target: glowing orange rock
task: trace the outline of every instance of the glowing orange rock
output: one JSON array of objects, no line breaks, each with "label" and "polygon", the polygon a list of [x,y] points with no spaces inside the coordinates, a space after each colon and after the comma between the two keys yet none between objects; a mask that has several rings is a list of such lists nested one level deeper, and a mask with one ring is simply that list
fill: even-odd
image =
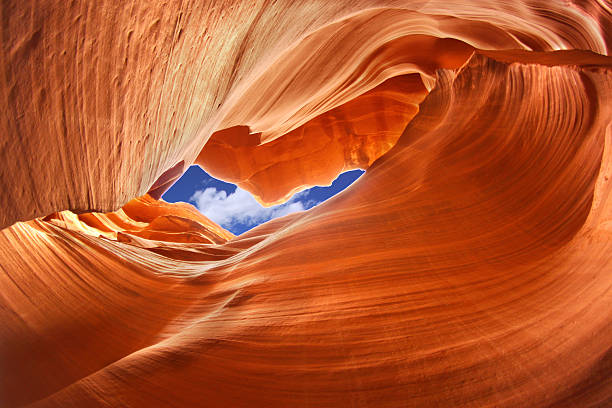
[{"label": "glowing orange rock", "polygon": [[[0,87],[5,99],[6,111],[0,122],[0,180],[4,194],[0,196],[0,228],[67,209],[77,211],[114,211],[132,199],[145,194],[164,172],[181,162],[192,164],[213,132],[242,124],[262,133],[265,143],[364,93],[395,76],[418,72],[431,90],[434,69],[461,60],[463,51],[445,53],[457,40],[482,50],[521,49],[540,51],[580,49],[606,54],[611,43],[612,14],[603,1],[551,1],[544,5],[531,1],[467,0],[457,4],[442,0],[422,2],[373,0],[339,1],[322,8],[300,3],[253,6],[247,2],[220,3],[210,7],[193,0],[171,5],[159,0],[145,3],[135,0],[119,3],[107,0],[81,3],[48,0],[42,5],[15,0],[5,0],[1,6],[5,25],[0,50],[4,75]],[[440,39],[440,43],[395,49],[392,43],[408,41],[415,35]]]},{"label": "glowing orange rock", "polygon": [[341,172],[357,168],[367,168],[394,145],[407,124],[418,111],[418,105],[427,94],[419,75],[393,77],[374,89],[341,106],[331,110],[283,136],[265,144],[260,144],[260,134],[249,134],[249,128],[244,126],[231,128],[213,134],[196,161],[209,173],[216,177],[229,181],[250,192],[263,203],[270,204],[285,202],[296,192],[315,185],[329,185]]},{"label": "glowing orange rock", "polygon": [[104,214],[100,213],[87,213],[76,215],[69,211],[65,211],[47,216],[44,220],[71,230],[75,230],[96,236],[102,236],[109,239],[129,240],[128,235],[154,239],[166,242],[200,242],[212,244],[221,244],[234,237],[234,235],[215,224],[190,205],[185,203],[176,203],[172,204],[156,200],[146,194],[145,196],[132,200],[116,212]]},{"label": "glowing orange rock", "polygon": [[[611,16],[604,2],[513,2],[429,1],[385,8],[384,2],[332,2],[316,11],[311,4],[292,3],[254,9],[246,4],[206,7],[191,1],[178,6],[165,3],[48,3],[48,8],[8,1],[2,4],[5,112],[0,142],[2,181],[0,252],[0,405],[8,407],[249,407],[294,406],[459,407],[608,407],[612,402],[612,290],[612,70],[607,51]],[[369,166],[366,174],[342,194],[308,211],[276,219],[235,238],[187,204],[169,204],[155,199],[199,154],[205,166],[240,180],[271,202],[297,187],[324,179],[345,166]],[[332,137],[307,141],[321,144],[321,161],[316,149],[298,154],[309,134],[342,112],[337,124],[363,126],[360,132],[333,130]],[[429,47],[430,52],[400,53],[402,41]],[[265,170],[285,161],[289,167],[280,173]],[[217,156],[236,161],[235,169]],[[248,126],[259,138],[235,126]]]}]

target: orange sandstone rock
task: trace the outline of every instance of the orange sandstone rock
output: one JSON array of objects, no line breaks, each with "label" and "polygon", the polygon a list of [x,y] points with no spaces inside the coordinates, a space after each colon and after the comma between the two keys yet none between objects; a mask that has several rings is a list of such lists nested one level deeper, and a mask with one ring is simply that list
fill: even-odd
[{"label": "orange sandstone rock", "polygon": [[164,1],[95,1],[71,2],[46,0],[41,3],[5,0],[0,9],[4,20],[0,51],[3,73],[0,85],[6,108],[0,120],[0,179],[4,193],[0,198],[0,227],[61,211],[115,211],[133,198],[145,194],[162,174],[180,162],[192,164],[213,132],[235,126],[249,126],[253,132],[262,132],[263,141],[270,141],[351,100],[397,75],[420,73],[430,90],[433,70],[457,59],[444,57],[449,41],[433,47],[420,45],[386,54],[390,44],[412,36],[450,38],[486,50],[519,49],[540,51],[579,49],[606,54],[610,45],[610,8],[602,1],[579,2],[523,0],[510,3],[497,0],[429,1],[356,0],[332,2],[318,8],[309,1],[252,4],[241,0],[209,4],[200,0],[169,4]]},{"label": "orange sandstone rock", "polygon": [[[0,224],[0,347],[0,405],[8,407],[345,407],[609,407],[612,403],[612,257],[612,72],[610,68],[610,7],[603,1],[475,1],[381,2],[369,1],[333,2],[315,7],[312,2],[236,3],[84,2],[3,2],[2,75],[0,86],[6,101],[0,141]],[[253,190],[262,202],[276,202],[298,187],[328,181],[341,169],[367,166],[367,171],[351,188],[315,208],[268,222],[236,238],[185,203],[170,204],[156,199],[196,157],[204,167]]]},{"label": "orange sandstone rock", "polygon": [[330,185],[340,172],[358,168],[367,168],[394,145],[407,124],[418,111],[418,105],[426,95],[426,90],[418,75],[393,77],[372,90],[343,105],[333,109],[290,132],[268,143],[261,143],[261,134],[251,134],[246,126],[233,127],[213,134],[196,160],[209,174],[233,183],[249,191],[262,203],[271,204],[285,202],[296,192],[315,185]]}]

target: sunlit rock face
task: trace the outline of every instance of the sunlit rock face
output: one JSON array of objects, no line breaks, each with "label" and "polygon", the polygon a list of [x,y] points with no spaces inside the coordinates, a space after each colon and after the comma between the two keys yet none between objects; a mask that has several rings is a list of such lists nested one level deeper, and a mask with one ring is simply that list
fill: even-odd
[{"label": "sunlit rock face", "polygon": [[205,170],[224,180],[235,183],[239,186],[252,192],[264,204],[285,202],[297,191],[313,185],[329,185],[340,172],[358,168],[366,168],[395,145],[406,125],[418,111],[418,105],[428,92],[417,74],[409,76],[397,76],[386,81],[372,90],[338,107],[331,110],[273,141],[262,143],[260,134],[251,134],[248,126],[237,126],[214,133],[196,160]]},{"label": "sunlit rock face", "polygon": [[[0,405],[4,407],[288,407],[607,407],[612,405],[612,184],[612,108],[611,9],[605,1],[425,1],[278,2],[271,4],[181,2],[49,2],[30,4],[15,0],[2,2],[2,88],[5,104],[0,142],[0,225]],[[164,203],[158,197],[195,161],[212,174],[252,191],[261,203],[274,204],[302,187],[329,182],[341,171],[361,167],[367,172],[344,193],[308,211],[273,220],[235,238],[189,205]]]}]

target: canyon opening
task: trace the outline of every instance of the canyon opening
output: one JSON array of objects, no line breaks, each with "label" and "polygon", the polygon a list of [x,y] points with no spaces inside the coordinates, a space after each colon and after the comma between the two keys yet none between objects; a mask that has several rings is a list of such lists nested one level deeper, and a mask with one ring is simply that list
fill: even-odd
[{"label": "canyon opening", "polygon": [[5,0],[0,4],[3,112],[0,127],[0,407],[482,407],[612,407],[612,58],[612,7],[608,0],[487,0],[215,1]]}]

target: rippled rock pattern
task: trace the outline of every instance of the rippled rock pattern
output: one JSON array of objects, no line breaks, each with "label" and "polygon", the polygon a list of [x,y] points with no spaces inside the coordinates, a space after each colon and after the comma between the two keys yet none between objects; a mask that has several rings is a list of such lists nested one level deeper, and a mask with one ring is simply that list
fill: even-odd
[{"label": "rippled rock pattern", "polygon": [[[6,1],[0,6],[3,110],[0,143],[0,320],[0,405],[4,407],[366,407],[612,407],[612,58],[607,56],[612,42],[612,9],[608,1],[294,1],[264,2]],[[193,163],[252,192],[264,205],[281,202],[303,187],[330,182],[340,171],[362,167],[367,172],[348,190],[313,209],[273,220],[235,238],[189,205],[164,203],[159,197]]]}]

